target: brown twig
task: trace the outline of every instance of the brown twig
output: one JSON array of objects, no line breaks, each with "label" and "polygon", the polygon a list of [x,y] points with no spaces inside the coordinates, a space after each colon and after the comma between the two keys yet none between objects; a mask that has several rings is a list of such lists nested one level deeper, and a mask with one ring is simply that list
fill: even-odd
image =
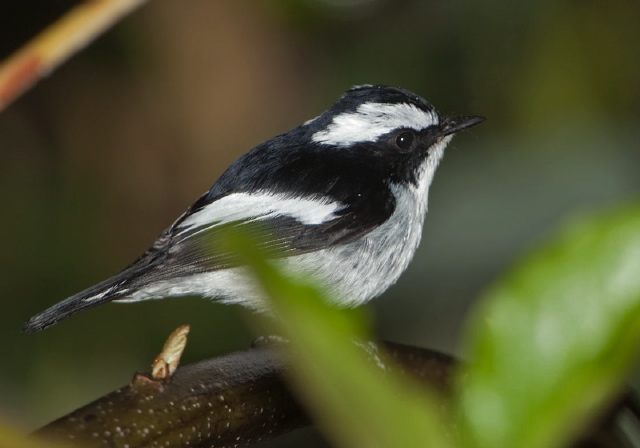
[{"label": "brown twig", "polygon": [[87,0],[72,9],[60,19],[37,36],[0,65],[0,111],[41,78],[49,73],[59,65],[94,39],[116,22],[135,8],[142,4],[146,0]]}]

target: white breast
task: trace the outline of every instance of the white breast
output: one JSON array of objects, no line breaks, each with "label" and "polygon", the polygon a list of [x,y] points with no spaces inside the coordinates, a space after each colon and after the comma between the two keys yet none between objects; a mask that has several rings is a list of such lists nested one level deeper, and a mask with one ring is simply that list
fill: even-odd
[{"label": "white breast", "polygon": [[339,246],[327,251],[316,252],[290,258],[282,261],[286,268],[295,271],[300,269],[311,274],[326,286],[331,297],[341,306],[358,306],[380,295],[397,281],[412,259],[420,242],[428,203],[428,192],[436,168],[451,137],[447,137],[431,148],[429,157],[419,169],[417,185],[407,185],[391,184],[390,188],[396,199],[396,207],[392,216],[379,227],[361,239],[343,246]]},{"label": "white breast", "polygon": [[290,258],[283,261],[285,268],[291,270],[301,270],[309,273],[327,287],[330,296],[343,306],[357,306],[379,295],[396,282],[411,260],[420,242],[427,203],[425,199],[416,194],[416,190],[394,185],[392,187],[396,196],[396,210],[389,220],[361,239],[343,246],[339,246],[327,251],[316,252]]}]

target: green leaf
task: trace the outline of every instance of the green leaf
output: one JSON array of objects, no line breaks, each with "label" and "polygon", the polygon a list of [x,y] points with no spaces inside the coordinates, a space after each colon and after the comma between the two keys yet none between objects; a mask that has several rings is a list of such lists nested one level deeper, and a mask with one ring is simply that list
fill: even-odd
[{"label": "green leaf", "polygon": [[336,446],[355,448],[387,447],[391,448],[430,447],[436,448],[451,446],[444,433],[452,427],[445,422],[446,408],[443,403],[438,404],[433,396],[428,397],[424,390],[396,376],[394,372],[380,367],[358,341],[369,340],[368,324],[361,310],[339,310],[329,305],[321,290],[307,282],[285,276],[250,245],[236,241],[233,245],[244,257],[271,299],[271,305],[277,317],[270,328],[286,338],[292,366],[291,378],[295,389],[307,404],[315,422],[321,426]]},{"label": "green leaf", "polygon": [[573,224],[543,248],[528,258],[489,291],[482,306],[473,318],[468,343],[469,365],[460,377],[459,391],[470,438],[477,446],[497,448],[505,447],[544,448],[563,446],[578,433],[615,392],[619,390],[637,359],[640,339],[640,208],[633,207]]}]

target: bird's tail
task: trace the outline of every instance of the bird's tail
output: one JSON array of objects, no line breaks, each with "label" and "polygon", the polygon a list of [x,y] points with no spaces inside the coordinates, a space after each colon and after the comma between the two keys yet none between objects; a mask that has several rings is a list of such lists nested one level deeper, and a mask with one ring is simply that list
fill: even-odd
[{"label": "bird's tail", "polygon": [[127,291],[122,288],[123,279],[119,274],[113,277],[95,285],[68,298],[56,304],[42,312],[32,317],[23,324],[23,331],[30,333],[42,330],[53,325],[63,319],[85,309],[115,300],[124,295]]}]

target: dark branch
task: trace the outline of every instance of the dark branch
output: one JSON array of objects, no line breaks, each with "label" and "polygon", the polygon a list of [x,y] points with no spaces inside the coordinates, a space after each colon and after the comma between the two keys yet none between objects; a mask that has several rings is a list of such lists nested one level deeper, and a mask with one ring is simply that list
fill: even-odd
[{"label": "dark branch", "polygon": [[[170,382],[157,381],[146,374],[136,374],[130,384],[103,397],[55,421],[36,432],[39,437],[78,441],[84,447],[123,447],[136,448],[153,446],[190,447],[211,447],[244,446],[273,437],[310,424],[308,417],[290,393],[281,376],[287,365],[278,352],[277,344],[263,346],[188,365],[178,369]],[[382,343],[386,350],[406,374],[412,375],[445,394],[449,394],[454,362],[450,357],[433,351],[392,343]],[[602,447],[615,448],[624,446],[614,432],[609,418],[605,418],[601,428],[575,447]]]}]

